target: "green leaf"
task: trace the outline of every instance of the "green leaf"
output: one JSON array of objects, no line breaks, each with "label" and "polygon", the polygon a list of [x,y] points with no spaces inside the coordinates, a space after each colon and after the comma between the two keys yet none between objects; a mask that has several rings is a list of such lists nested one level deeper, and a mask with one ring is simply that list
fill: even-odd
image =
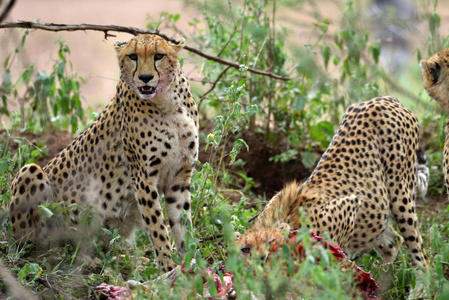
[{"label": "green leaf", "polygon": [[231,159],[230,165],[232,165],[235,161],[236,157],[240,152],[242,146],[245,146],[247,151],[249,151],[249,147],[246,142],[242,139],[238,139],[234,144],[233,148],[230,153]]},{"label": "green leaf", "polygon": [[253,104],[254,105],[249,105],[246,109],[247,118],[248,118],[258,113],[259,109],[257,105]]},{"label": "green leaf", "polygon": [[327,137],[332,137],[334,132],[333,124],[327,121],[322,121],[318,123],[318,124],[310,126],[309,131],[310,136],[313,140],[318,141],[322,141],[326,140]]},{"label": "green leaf", "polygon": [[438,13],[434,12],[429,18],[429,28],[431,32],[432,36],[433,36],[437,33],[441,23],[441,18]]},{"label": "green leaf", "polygon": [[326,136],[322,131],[318,124],[317,125],[313,125],[309,127],[309,134],[311,139],[315,141],[322,141],[324,140]]},{"label": "green leaf", "polygon": [[7,159],[4,158],[0,159],[0,173],[3,173],[10,168],[13,163],[11,159]]},{"label": "green leaf", "polygon": [[42,214],[45,218],[50,218],[55,214],[52,211],[43,205],[38,205],[38,212]]},{"label": "green leaf", "polygon": [[8,69],[9,59],[10,61],[11,55],[12,54],[8,54],[3,64],[3,67],[5,70]]},{"label": "green leaf", "polygon": [[112,235],[113,235],[111,231],[106,228],[101,228],[103,232],[107,235],[112,237]]},{"label": "green leaf", "polygon": [[180,14],[178,13],[179,14],[171,15],[173,21],[176,22],[180,19]]},{"label": "green leaf", "polygon": [[312,152],[306,151],[305,151],[301,153],[301,162],[306,168],[310,169],[314,167],[316,163],[316,159]]},{"label": "green leaf", "polygon": [[198,294],[202,296],[203,294],[203,280],[201,276],[196,276],[198,277],[195,277],[194,281],[195,289]]},{"label": "green leaf", "polygon": [[17,275],[19,279],[23,281],[29,273],[30,266],[31,265],[27,264],[26,265],[22,267],[18,273],[18,275]]},{"label": "green leaf", "polygon": [[323,57],[324,61],[325,68],[327,69],[329,60],[331,55],[331,50],[329,46],[324,46],[326,47],[321,47],[321,53]]},{"label": "green leaf", "polygon": [[299,95],[293,99],[293,101],[291,107],[295,112],[299,112],[302,111],[307,103],[307,97],[301,94]]},{"label": "green leaf", "polygon": [[3,82],[2,85],[5,86],[10,86],[11,84],[11,74],[8,69],[3,75],[2,78]]},{"label": "green leaf", "polygon": [[34,274],[35,275],[33,279],[33,280],[37,278],[38,277],[42,270],[42,268],[36,263],[28,263],[23,267],[22,267],[18,274],[18,278],[22,280],[25,280],[26,277],[32,274]]},{"label": "green leaf", "polygon": [[217,296],[217,292],[216,285],[214,281],[213,274],[209,279],[209,285],[208,283],[209,289],[209,291],[211,298],[215,298]]},{"label": "green leaf", "polygon": [[378,43],[374,43],[376,44],[370,45],[370,50],[373,58],[376,64],[379,62],[379,58],[381,51],[380,44]]}]

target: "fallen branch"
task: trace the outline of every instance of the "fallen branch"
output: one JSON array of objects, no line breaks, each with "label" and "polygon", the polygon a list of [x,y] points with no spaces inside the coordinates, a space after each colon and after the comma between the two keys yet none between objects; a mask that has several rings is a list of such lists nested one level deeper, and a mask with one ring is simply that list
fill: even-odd
[{"label": "fallen branch", "polygon": [[[158,32],[153,32],[133,27],[129,27],[112,25],[81,24],[69,25],[65,24],[45,23],[36,23],[28,21],[22,21],[18,22],[10,22],[0,23],[0,28],[15,28],[36,29],[55,32],[62,31],[99,31],[104,33],[106,39],[109,37],[115,37],[108,32],[122,32],[134,35],[145,34],[156,34],[169,41],[174,40],[167,36]],[[207,54],[199,50],[186,45],[184,48],[188,51],[196,54],[202,57],[237,69],[241,67],[239,63],[228,61],[212,55]],[[248,67],[247,70],[252,73],[261,75],[280,80],[286,81],[290,79],[290,78]]]}]

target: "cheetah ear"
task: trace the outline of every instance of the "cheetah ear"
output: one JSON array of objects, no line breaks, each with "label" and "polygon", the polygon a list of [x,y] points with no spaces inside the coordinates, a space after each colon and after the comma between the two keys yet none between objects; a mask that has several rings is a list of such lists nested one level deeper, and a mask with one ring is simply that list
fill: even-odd
[{"label": "cheetah ear", "polygon": [[235,238],[236,240],[241,239],[239,238],[243,235],[239,232],[234,232]]},{"label": "cheetah ear", "polygon": [[172,40],[168,42],[170,46],[174,49],[176,53],[180,51],[185,45],[185,40],[186,39],[182,38],[178,41]]},{"label": "cheetah ear", "polygon": [[117,41],[114,43],[114,47],[117,52],[117,54],[119,54],[121,50],[122,50],[124,46],[128,44],[128,42],[125,42]]},{"label": "cheetah ear", "polygon": [[423,59],[424,60],[421,60],[419,65],[421,69],[423,82],[424,81],[431,85],[435,85],[440,77],[441,70],[441,67],[437,62]]},{"label": "cheetah ear", "polygon": [[289,224],[285,223],[281,223],[278,225],[278,229],[282,231],[289,232],[292,230],[291,226]]}]

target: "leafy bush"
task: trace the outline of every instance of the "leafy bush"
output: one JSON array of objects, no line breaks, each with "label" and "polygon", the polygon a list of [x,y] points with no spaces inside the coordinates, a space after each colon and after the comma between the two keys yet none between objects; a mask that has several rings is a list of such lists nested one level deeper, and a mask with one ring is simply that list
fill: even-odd
[{"label": "leafy bush", "polygon": [[62,40],[56,41],[59,47],[58,52],[58,60],[55,60],[54,64],[50,73],[43,71],[38,73],[34,64],[28,65],[21,75],[14,79],[11,70],[12,64],[15,62],[22,48],[25,46],[26,38],[29,32],[25,29],[21,42],[12,54],[8,55],[3,64],[3,70],[2,83],[0,91],[0,96],[2,100],[2,107],[0,107],[0,114],[12,117],[11,112],[8,107],[8,101],[18,101],[20,108],[19,118],[12,118],[13,121],[19,122],[18,127],[23,131],[27,130],[39,133],[43,131],[48,131],[56,127],[60,129],[65,130],[71,127],[72,134],[76,132],[79,122],[84,123],[84,111],[81,105],[80,84],[84,80],[75,73],[69,74],[66,68],[71,67],[71,63],[67,59],[67,54],[70,54],[70,49]]}]

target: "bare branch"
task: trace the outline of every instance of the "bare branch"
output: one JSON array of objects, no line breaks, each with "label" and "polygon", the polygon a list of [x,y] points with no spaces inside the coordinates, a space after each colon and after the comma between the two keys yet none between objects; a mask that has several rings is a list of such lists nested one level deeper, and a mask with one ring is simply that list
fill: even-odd
[{"label": "bare branch", "polygon": [[[15,4],[16,0],[10,0],[10,1],[7,5],[4,10],[0,15],[0,23],[3,22],[3,21],[7,16]],[[0,2],[1,4],[1,0]]]},{"label": "bare branch", "polygon": [[[227,67],[223,69],[221,73],[218,75],[216,79],[212,84],[211,88],[199,97],[200,101],[201,101],[213,90],[214,90],[217,84],[221,78],[227,71],[230,67],[231,66],[227,66]],[[199,104],[198,106],[200,106]]]},{"label": "bare branch", "polygon": [[[156,34],[169,41],[175,41],[167,36],[158,32],[153,32],[133,27],[129,27],[113,25],[82,24],[76,24],[70,25],[66,24],[44,23],[36,23],[28,21],[21,21],[17,22],[10,22],[0,23],[0,28],[15,28],[36,29],[55,32],[62,31],[100,31],[105,33],[105,39],[113,35],[109,34],[110,31],[115,32],[122,32],[134,35],[145,34]],[[241,65],[239,63],[228,61],[212,55],[207,54],[199,50],[186,45],[184,48],[189,51],[209,60],[238,69]],[[290,80],[290,78],[248,67],[247,71],[272,78],[285,81]]]}]

